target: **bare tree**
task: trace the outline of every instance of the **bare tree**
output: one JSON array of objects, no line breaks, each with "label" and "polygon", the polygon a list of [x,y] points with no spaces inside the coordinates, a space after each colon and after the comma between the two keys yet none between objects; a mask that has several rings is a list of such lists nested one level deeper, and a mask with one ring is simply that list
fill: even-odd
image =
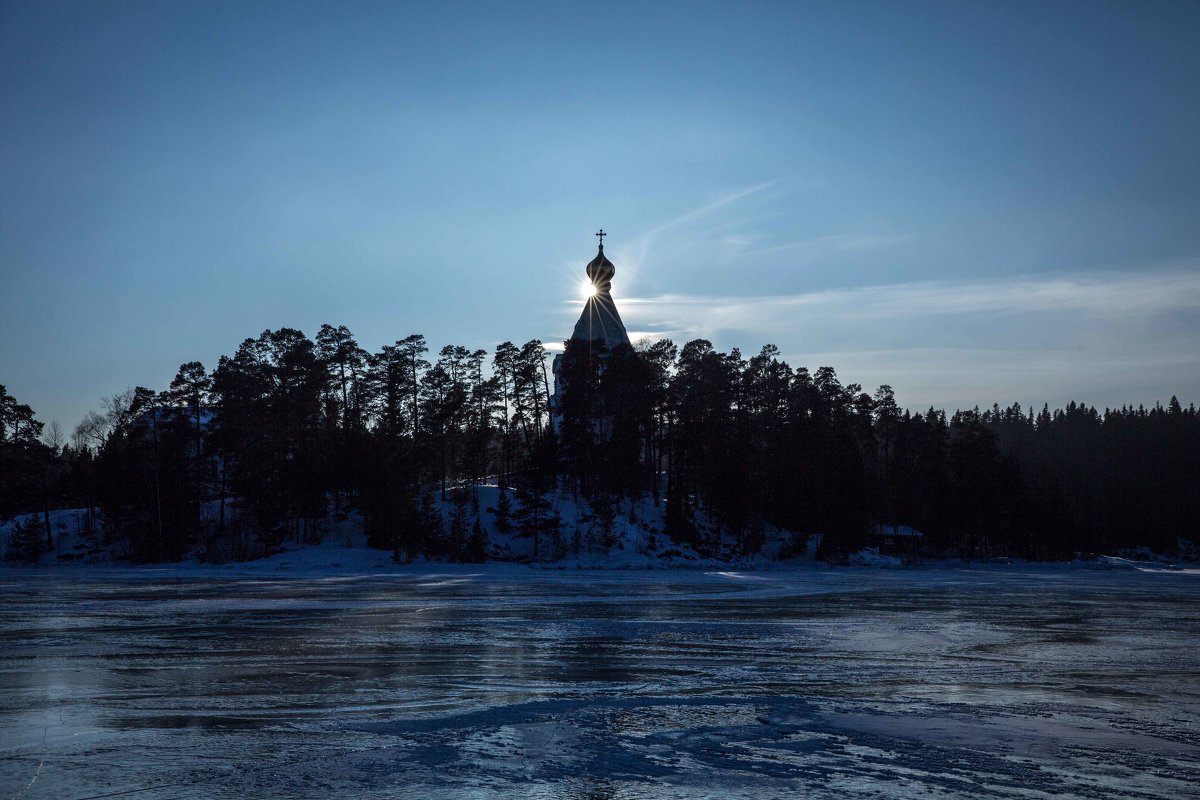
[{"label": "bare tree", "polygon": [[101,400],[105,415],[105,420],[108,425],[107,434],[126,432],[133,421],[134,416],[133,411],[135,392],[134,388],[128,388],[123,391]]},{"label": "bare tree", "polygon": [[73,446],[78,453],[87,450],[94,452],[103,446],[110,432],[107,419],[94,411],[89,411],[75,428],[72,435]]},{"label": "bare tree", "polygon": [[55,454],[60,453],[64,444],[66,443],[66,437],[65,432],[57,419],[53,419],[48,425],[43,433],[42,439],[45,444],[50,447]]}]

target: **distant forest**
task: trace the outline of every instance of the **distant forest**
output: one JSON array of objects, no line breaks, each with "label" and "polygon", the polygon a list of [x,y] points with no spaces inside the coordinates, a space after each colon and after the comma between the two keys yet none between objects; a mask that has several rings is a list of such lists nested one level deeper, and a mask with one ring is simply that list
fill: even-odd
[{"label": "distant forest", "polygon": [[[1200,415],[1193,404],[1103,410],[1072,402],[1065,409],[1002,407],[945,412],[902,410],[887,384],[868,394],[859,384],[842,384],[832,367],[792,368],[770,344],[752,357],[716,351],[705,339],[678,346],[665,340],[605,353],[602,343],[570,341],[563,356],[560,413],[551,421],[552,378],[541,341],[499,344],[494,353],[448,345],[433,356],[419,334],[367,353],[344,326],[324,325],[314,339],[287,327],[248,339],[211,369],[190,361],[162,391],[139,387],[108,398],[69,434],[54,424],[47,428],[0,386],[0,518],[37,511],[38,517],[14,530],[9,556],[25,557],[54,546],[49,509],[88,508],[93,535],[116,544],[134,561],[172,561],[192,552],[251,558],[286,540],[312,541],[330,514],[360,515],[372,546],[389,549],[399,558],[482,560],[487,548],[472,487],[493,479],[512,492],[501,491],[498,522],[539,539],[555,521],[542,495],[553,489],[579,495],[601,514],[617,514],[630,499],[650,495],[665,506],[666,534],[704,554],[756,554],[770,525],[796,532],[795,552],[812,533],[822,533],[821,555],[836,560],[864,546],[877,524],[908,524],[925,533],[926,554],[977,559],[1004,555],[1048,560],[1141,547],[1173,554],[1194,534],[1200,514]],[[452,496],[457,511],[447,520],[434,501]]]}]

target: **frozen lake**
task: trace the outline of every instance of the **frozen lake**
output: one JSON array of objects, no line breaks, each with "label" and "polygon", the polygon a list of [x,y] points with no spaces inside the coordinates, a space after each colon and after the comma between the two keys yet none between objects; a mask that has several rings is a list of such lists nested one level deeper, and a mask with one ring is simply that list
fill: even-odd
[{"label": "frozen lake", "polygon": [[319,578],[172,570],[0,569],[0,798],[560,797],[585,798],[813,797],[1200,797],[1200,576],[1194,573],[1072,570],[1060,568],[772,571],[759,573],[559,572],[493,566]]}]

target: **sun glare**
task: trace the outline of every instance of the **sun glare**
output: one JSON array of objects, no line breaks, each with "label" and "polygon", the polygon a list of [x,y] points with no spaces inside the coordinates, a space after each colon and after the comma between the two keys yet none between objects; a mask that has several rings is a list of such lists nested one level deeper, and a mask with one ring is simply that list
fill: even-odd
[{"label": "sun glare", "polygon": [[589,281],[581,284],[581,293],[583,298],[586,299],[593,297],[597,294],[597,287]]}]

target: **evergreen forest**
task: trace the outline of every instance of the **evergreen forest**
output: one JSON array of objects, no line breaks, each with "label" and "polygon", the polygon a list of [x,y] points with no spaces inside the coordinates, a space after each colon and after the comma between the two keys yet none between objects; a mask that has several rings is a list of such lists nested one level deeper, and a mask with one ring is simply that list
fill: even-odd
[{"label": "evergreen forest", "polygon": [[[556,523],[544,496],[552,490],[578,497],[603,518],[645,497],[664,508],[665,534],[713,557],[756,554],[770,529],[794,531],[794,553],[820,532],[820,556],[836,562],[866,545],[877,526],[904,524],[924,532],[923,553],[931,557],[1060,559],[1139,548],[1173,555],[1189,547],[1200,511],[1200,412],[1171,398],[1166,405],[1098,409],[1075,401],[1060,409],[997,405],[956,411],[902,409],[887,384],[872,391],[840,380],[833,367],[793,368],[771,344],[752,356],[719,352],[706,340],[645,342],[607,352],[602,343],[571,340],[562,355],[559,398],[543,342],[502,343],[492,353],[449,344],[434,353],[419,334],[368,353],[345,326],[324,325],[312,340],[297,329],[266,330],[208,369],[200,362],[185,362],[167,387],[131,389],[107,398],[70,432],[45,424],[0,385],[0,520],[37,512],[12,530],[8,557],[33,558],[55,547],[50,510],[83,507],[92,533],[137,562],[176,561],[190,554],[222,560],[255,558],[288,541],[315,542],[331,513],[360,520],[371,546],[389,550],[395,557],[479,561],[488,557],[475,488],[488,481],[501,486],[497,519],[532,538],[539,559],[559,555],[536,544]],[[449,519],[436,501],[454,499]]]}]

